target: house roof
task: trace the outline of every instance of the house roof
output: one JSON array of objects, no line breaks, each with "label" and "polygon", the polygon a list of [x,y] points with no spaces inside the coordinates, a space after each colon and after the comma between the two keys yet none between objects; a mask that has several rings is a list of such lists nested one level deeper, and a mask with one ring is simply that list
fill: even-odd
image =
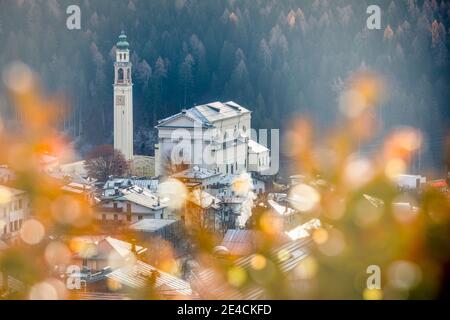
[{"label": "house roof", "polygon": [[[254,300],[264,298],[264,289],[256,285],[251,285],[243,290],[236,289],[218,279],[218,274],[215,269],[210,268],[194,274],[194,279],[192,283],[193,289],[197,291],[201,297],[218,299],[223,300]],[[311,238],[307,237],[286,243],[272,250],[270,254],[270,258],[277,266],[281,272],[288,273],[294,269],[299,263],[309,255],[312,242]],[[238,259],[234,262],[235,266],[245,269],[249,269],[253,258],[256,254],[252,254]]]},{"label": "house roof", "polygon": [[0,185],[0,189],[1,189],[5,191],[11,196],[15,196],[20,195],[25,193],[25,191],[23,190],[17,189],[4,185]]},{"label": "house roof", "polygon": [[[77,237],[72,240],[78,241],[77,249],[75,253],[78,257],[93,259],[108,259],[114,256],[118,258],[127,258],[131,253],[132,255],[133,244],[117,239],[110,237],[101,237],[96,236],[92,237]],[[147,249],[141,246],[136,245],[135,248],[137,254],[140,254],[146,251]]]},{"label": "house roof", "polygon": [[164,296],[176,296],[190,297],[194,295],[194,294],[189,283],[175,276],[169,274],[141,261],[137,260],[134,265],[127,265],[108,274],[106,277],[130,288],[142,288],[149,285],[149,278],[153,273],[157,274],[154,288],[156,292]]},{"label": "house roof", "polygon": [[429,183],[432,187],[439,188],[444,188],[448,187],[448,185],[446,181],[447,180],[441,179],[437,180],[434,180],[429,182]]},{"label": "house roof", "polygon": [[94,292],[89,292],[77,291],[72,297],[73,299],[78,300],[128,300],[131,298],[128,298],[125,294],[117,293]]},{"label": "house roof", "polygon": [[275,201],[275,200],[270,199],[266,201],[268,202],[268,203],[273,210],[275,212],[280,215],[288,215],[293,214],[297,211],[287,206],[284,206]]},{"label": "house roof", "polygon": [[217,209],[221,206],[218,205],[222,202],[220,199],[205,191],[200,189],[195,189],[190,192],[190,193],[187,198],[187,200],[204,209],[206,209],[211,207],[215,209]]},{"label": "house roof", "polygon": [[176,173],[172,175],[173,178],[184,179],[189,179],[202,180],[210,178],[216,176],[220,175],[220,173],[210,169],[204,168],[197,166],[192,166],[192,167]]},{"label": "house roof", "polygon": [[169,126],[170,122],[175,119],[181,116],[186,116],[197,122],[207,126],[212,126],[215,122],[252,112],[247,109],[243,107],[232,101],[229,101],[224,103],[220,102],[214,102],[202,105],[199,105],[183,111],[170,117],[163,119],[158,122],[157,128],[162,127]]},{"label": "house roof", "polygon": [[124,201],[129,201],[145,207],[150,209],[155,210],[162,208],[167,207],[167,200],[161,199],[149,190],[145,188],[141,188],[137,186],[133,185],[132,186],[124,189],[120,189],[120,195],[111,197],[113,200]]},{"label": "house roof", "polygon": [[133,184],[131,179],[121,178],[115,178],[109,180],[104,184],[103,189],[112,189],[116,187],[121,188],[125,188],[131,186]]},{"label": "house roof", "polygon": [[313,218],[307,222],[287,231],[285,231],[285,233],[290,239],[295,240],[303,238],[310,236],[311,230],[318,228],[321,226],[321,222],[318,218]]},{"label": "house roof", "polygon": [[138,231],[149,232],[153,232],[158,230],[164,227],[172,224],[176,222],[176,220],[162,219],[143,219],[129,226],[130,229]]},{"label": "house roof", "polygon": [[122,188],[127,188],[133,185],[151,190],[156,190],[160,181],[157,179],[145,179],[123,178],[115,178],[109,180],[104,184],[103,188],[104,190],[117,188],[121,189]]},{"label": "house roof", "polygon": [[229,229],[226,233],[222,241],[221,246],[226,248],[229,254],[233,256],[244,256],[250,254],[254,252],[256,247],[255,244],[255,238],[256,234],[255,231],[251,230]]}]

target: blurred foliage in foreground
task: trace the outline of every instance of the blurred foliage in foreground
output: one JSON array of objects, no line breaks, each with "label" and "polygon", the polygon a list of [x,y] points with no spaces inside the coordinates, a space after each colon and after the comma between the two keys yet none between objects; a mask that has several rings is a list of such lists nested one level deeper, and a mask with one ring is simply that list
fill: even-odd
[{"label": "blurred foliage in foreground", "polygon": [[[292,171],[304,175],[305,181],[289,189],[289,197],[300,199],[295,209],[322,220],[322,227],[314,229],[311,234],[312,252],[287,276],[278,266],[285,259],[283,250],[274,255],[272,249],[276,247],[283,230],[277,217],[258,206],[253,211],[252,226],[258,233],[257,252],[245,266],[236,266],[231,259],[217,258],[213,251],[219,240],[214,236],[204,232],[192,233],[188,240],[194,243],[191,254],[200,267],[214,270],[217,283],[210,284],[211,294],[206,293],[205,297],[216,298],[213,288],[223,286],[230,292],[247,292],[254,286],[262,288],[266,298],[343,299],[403,299],[448,297],[450,250],[450,212],[448,191],[425,187],[421,192],[414,194],[398,190],[393,182],[396,175],[406,172],[410,161],[422,144],[422,133],[414,128],[400,128],[390,134],[378,152],[368,156],[361,155],[360,146],[371,139],[380,127],[376,107],[386,95],[382,79],[372,72],[364,71],[349,78],[338,105],[344,126],[317,134],[306,119],[294,119],[285,141],[285,151],[292,161]],[[33,218],[23,224],[20,232],[21,242],[0,254],[0,269],[26,283],[25,290],[14,298],[49,298],[68,299],[70,295],[55,269],[70,262],[70,247],[58,239],[67,234],[94,234],[98,231],[92,221],[92,210],[83,200],[63,196],[58,185],[39,169],[39,156],[46,152],[54,154],[69,152],[69,144],[55,131],[58,103],[41,96],[35,77],[24,65],[16,64],[6,71],[4,79],[18,110],[20,125],[13,131],[0,130],[0,162],[6,164],[17,173],[17,186],[30,194]],[[174,258],[173,249],[166,245],[165,253],[155,264],[163,270],[181,275],[181,270]],[[367,289],[367,268],[372,265],[379,266],[382,278],[381,289]],[[150,278],[148,289],[138,290],[131,296],[137,298],[160,298],[151,290],[152,282]],[[414,210],[404,210],[398,203],[411,203]]]}]

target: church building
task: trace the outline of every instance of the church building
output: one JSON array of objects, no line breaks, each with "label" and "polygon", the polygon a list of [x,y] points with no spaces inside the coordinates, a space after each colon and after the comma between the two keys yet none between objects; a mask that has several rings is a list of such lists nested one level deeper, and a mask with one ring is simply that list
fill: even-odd
[{"label": "church building", "polygon": [[197,166],[225,174],[237,174],[250,171],[261,173],[270,167],[269,150],[264,146],[251,139],[250,131],[251,125],[251,111],[232,101],[224,102],[214,102],[185,109],[179,113],[159,121],[156,127],[158,134],[158,143],[155,147],[155,157],[135,156],[133,149],[133,96],[132,65],[130,58],[129,42],[123,30],[117,43],[114,70],[114,148],[121,151],[130,164],[132,170],[135,175],[145,176],[144,170],[149,164],[154,165],[154,176],[166,175],[167,168],[174,165]]},{"label": "church building", "polygon": [[232,101],[226,102],[216,102],[195,106],[189,109],[184,109],[179,113],[159,121],[156,127],[158,134],[158,143],[155,147],[155,176],[167,174],[168,165],[177,165],[184,164],[190,166],[196,166],[208,169],[218,173],[235,175],[244,172],[254,172],[261,173],[270,168],[269,149],[255,141],[251,137],[251,111]]}]

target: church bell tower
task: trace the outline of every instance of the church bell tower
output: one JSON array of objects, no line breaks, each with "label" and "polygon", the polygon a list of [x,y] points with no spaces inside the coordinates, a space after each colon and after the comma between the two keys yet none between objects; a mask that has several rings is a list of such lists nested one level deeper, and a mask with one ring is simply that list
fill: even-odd
[{"label": "church bell tower", "polygon": [[115,72],[114,89],[114,148],[122,152],[127,160],[132,160],[133,156],[133,100],[131,71],[132,65],[130,61],[129,44],[127,41],[127,37],[123,31],[122,32],[116,45],[116,59],[114,65]]}]

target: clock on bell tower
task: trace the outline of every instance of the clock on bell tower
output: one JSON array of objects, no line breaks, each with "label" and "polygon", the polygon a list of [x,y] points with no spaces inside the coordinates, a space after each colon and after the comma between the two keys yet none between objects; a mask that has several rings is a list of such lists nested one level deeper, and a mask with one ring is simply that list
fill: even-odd
[{"label": "clock on bell tower", "polygon": [[127,37],[123,31],[122,32],[116,45],[116,60],[114,64],[115,73],[114,86],[114,148],[122,152],[127,160],[131,160],[133,157],[133,101],[132,86],[133,88],[131,73],[132,64],[130,60],[129,44],[127,41]]}]

